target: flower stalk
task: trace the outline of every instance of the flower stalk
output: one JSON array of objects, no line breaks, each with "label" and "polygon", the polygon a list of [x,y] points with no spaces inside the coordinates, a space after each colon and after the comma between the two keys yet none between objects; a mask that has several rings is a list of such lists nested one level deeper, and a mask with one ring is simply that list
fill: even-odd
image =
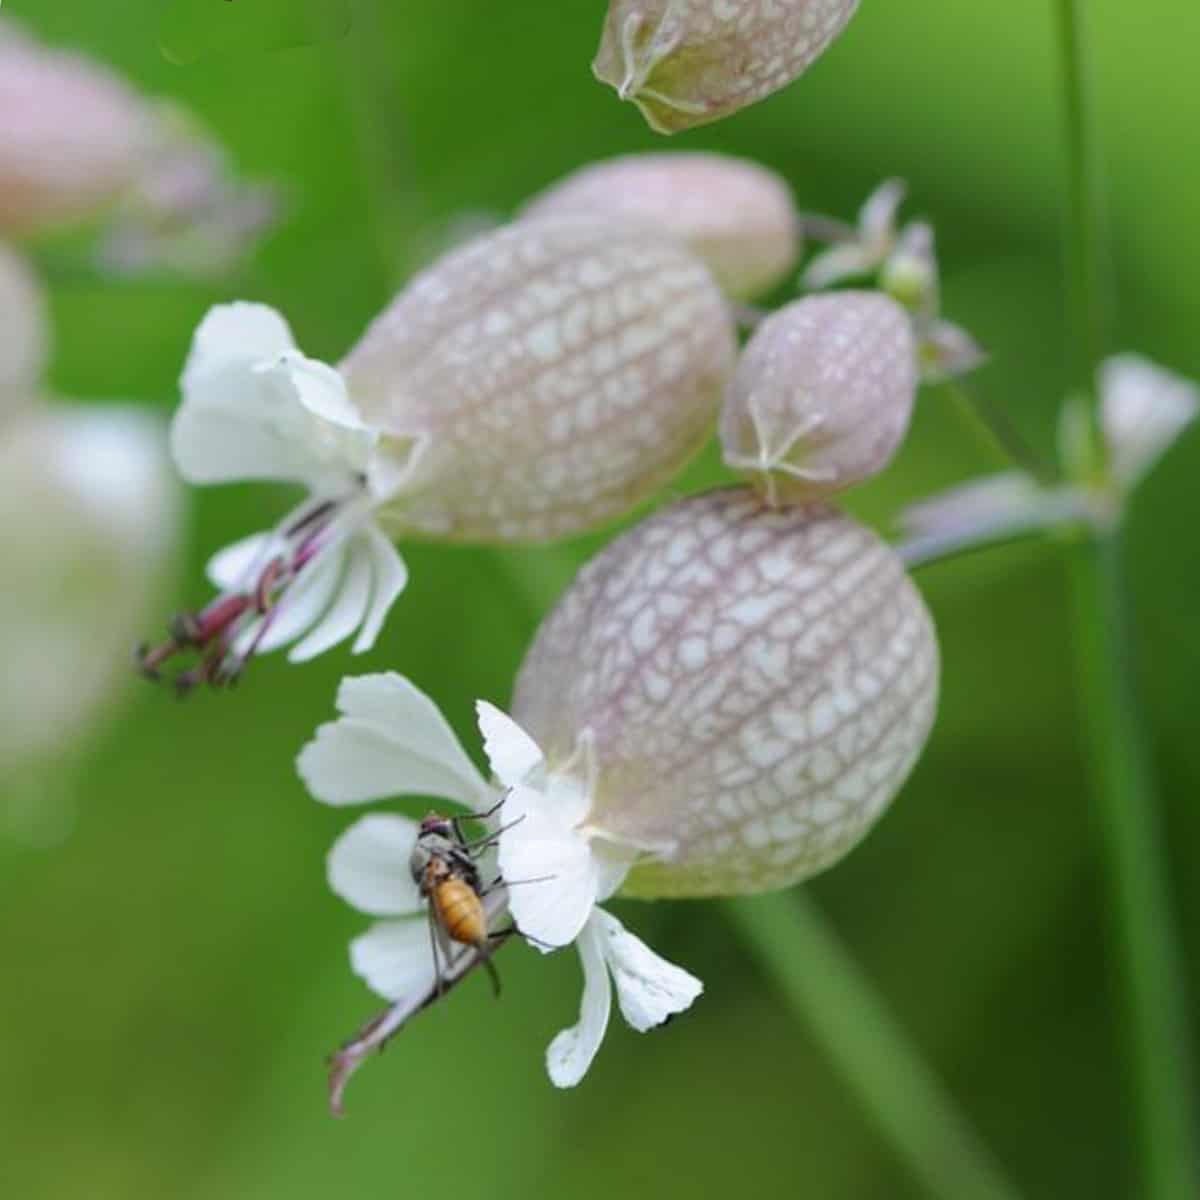
[{"label": "flower stalk", "polygon": [[[1157,799],[1134,687],[1118,522],[1109,528],[1097,527],[1075,553],[1072,566],[1076,663],[1087,749],[1101,825],[1101,847],[1111,899],[1110,912],[1123,987],[1130,1073],[1133,1080],[1142,1194],[1150,1200],[1180,1200],[1200,1193],[1200,1169],[1194,1132],[1200,1125],[1189,1065],[1189,1030],[1182,990],[1182,960],[1172,918]],[[1072,383],[1086,387],[1105,350],[1111,291],[1087,60],[1083,5],[1080,0],[1058,0],[1057,15],[1067,143],[1067,263],[1073,352]]]},{"label": "flower stalk", "polygon": [[1054,483],[1054,471],[1019,430],[1002,406],[989,399],[958,377],[950,377],[942,382],[945,393],[974,428],[982,433],[991,447],[998,451],[1003,458],[1024,470],[1035,479],[1044,484]]},{"label": "flower stalk", "polygon": [[1124,1032],[1130,1064],[1142,1175],[1141,1193],[1152,1200],[1183,1200],[1200,1192],[1200,1173],[1195,1134],[1200,1125],[1191,1070],[1191,1044],[1180,957],[1170,900],[1160,815],[1133,683],[1119,530],[1097,532],[1074,548],[1071,566],[1077,665],[1088,760],[1091,765],[1101,847],[1107,868],[1110,918],[1120,966]]},{"label": "flower stalk", "polygon": [[795,1017],[809,1027],[888,1141],[920,1182],[922,1194],[952,1200],[1013,1200],[1019,1194],[1005,1179],[941,1085],[812,902],[799,891],[726,901],[726,912]]}]

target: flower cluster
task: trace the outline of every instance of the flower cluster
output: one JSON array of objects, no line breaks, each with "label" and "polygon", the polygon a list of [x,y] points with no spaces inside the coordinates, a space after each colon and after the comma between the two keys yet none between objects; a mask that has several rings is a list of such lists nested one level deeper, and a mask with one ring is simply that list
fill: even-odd
[{"label": "flower cluster", "polygon": [[[885,470],[907,433],[921,382],[968,370],[982,359],[972,338],[942,319],[932,229],[922,221],[896,227],[903,186],[890,180],[865,204],[856,228],[798,215],[785,182],[752,163],[713,154],[653,154],[598,163],[546,188],[505,223],[444,254],[403,288],[336,366],[305,357],[279,313],[250,302],[216,307],[197,328],[170,441],[177,468],[194,484],[256,478],[300,485],[301,502],[274,527],[221,550],[208,566],[219,596],[173,623],[170,639],[141,658],[147,674],[188,653],[179,686],[231,681],[255,653],[287,646],[299,662],[352,638],[355,653],[371,649],[408,577],[394,540],[412,536],[452,543],[546,542],[600,527],[650,497],[715,430],[726,465],[746,482],[675,501],[646,516],[587,563],[537,632],[516,678],[508,713],[481,699],[476,712],[490,775],[482,776],[432,701],[399,673],[344,679],[335,720],[322,726],[297,761],[311,795],[337,807],[433,795],[446,806],[421,822],[387,810],[364,815],[339,838],[327,859],[330,887],[376,922],[350,945],[353,969],[392,1006],[334,1058],[334,1105],[352,1071],[403,1024],[514,939],[547,954],[574,944],[585,971],[579,1021],[551,1040],[546,1069],[556,1086],[577,1085],[597,1054],[615,997],[629,1025],[644,1031],[687,1009],[703,991],[697,978],[655,954],[604,907],[612,897],[713,897],[788,887],[839,861],[888,809],[921,754],[936,715],[940,661],[932,620],[905,567],[986,540],[1097,519],[1127,492],[1197,411],[1195,390],[1136,359],[1112,360],[1101,374],[1102,464],[1076,446],[1061,485],[1009,473],[910,508],[898,551],[834,506],[842,493]],[[767,312],[745,306],[796,271],[804,233],[826,243],[801,276],[810,293]],[[864,275],[874,288],[832,286]],[[660,28],[690,8],[663,11]],[[737,325],[753,326],[739,349]]]},{"label": "flower cluster", "polygon": [[[282,314],[250,301],[215,306],[195,330],[168,439],[171,458],[187,482],[275,481],[303,493],[279,523],[220,550],[207,565],[216,598],[172,621],[166,641],[138,652],[141,671],[154,679],[180,657],[179,689],[233,682],[256,654],[284,648],[300,663],[349,641],[355,654],[372,650],[409,576],[396,542],[412,536],[452,544],[544,543],[599,529],[650,500],[715,432],[725,466],[741,479],[645,514],[585,564],[534,634],[505,711],[483,698],[475,706],[487,777],[477,767],[432,699],[395,671],[343,679],[336,714],[299,753],[297,771],[314,799],[339,808],[433,795],[446,806],[422,819],[374,810],[347,827],[327,854],[329,887],[374,922],[350,944],[352,969],[391,1006],[333,1059],[334,1106],[352,1070],[415,1014],[444,994],[511,940],[549,954],[574,945],[584,972],[578,1020],[550,1040],[545,1063],[553,1085],[575,1087],[592,1067],[616,1003],[629,1026],[644,1032],[689,1009],[704,990],[693,974],[657,955],[607,908],[611,899],[734,896],[793,886],[840,861],[885,813],[918,762],[937,715],[940,657],[932,619],[906,568],[955,551],[1023,533],[1119,521],[1131,493],[1200,412],[1199,389],[1135,355],[1102,363],[1095,405],[1080,397],[1064,406],[1058,478],[1015,471],[972,482],[908,508],[897,548],[836,507],[843,493],[886,469],[907,435],[920,384],[968,373],[985,358],[972,335],[944,318],[933,227],[897,221],[905,185],[885,180],[851,224],[797,213],[787,182],[755,163],[710,153],[631,155],[587,167],[544,189],[504,223],[443,254],[403,288],[335,365],[306,356]],[[24,261],[0,244],[0,491],[41,518],[0,526],[5,693],[0,698],[0,780],[85,720],[112,673],[113,654],[167,554],[175,493],[163,473],[164,431],[136,411],[44,406],[39,388],[48,346],[42,292]],[[97,64],[44,47],[0,21],[0,237],[105,221],[96,260],[109,272],[226,270],[274,218],[275,194],[238,181],[222,149],[179,110],[149,102]],[[776,92],[807,70],[849,24],[859,0],[610,0],[594,71],[665,134],[712,122]],[[748,306],[796,274],[806,238],[824,244],[799,275],[802,295],[769,312]]]},{"label": "flower cluster", "polygon": [[[825,501],[884,468],[907,430],[918,381],[916,339],[906,309],[882,292],[840,292],[798,300],[760,321],[739,357],[734,307],[785,279],[800,258],[800,225],[785,183],[760,167],[717,154],[629,157],[595,166],[545,190],[509,223],[447,253],[407,285],[335,367],[304,356],[281,315],[256,303],[219,306],[199,325],[185,369],[170,444],[180,473],[195,484],[250,478],[298,483],[307,494],[278,525],[221,551],[208,569],[221,594],[201,610],[175,620],[168,642],[142,655],[148,674],[185,651],[196,655],[179,686],[231,680],[255,653],[285,646],[301,662],[353,636],[355,652],[370,649],[408,576],[391,539],[411,535],[453,542],[547,541],[599,526],[651,495],[718,426],[727,463],[754,483],[680,500],[643,520],[589,563],[538,632],[516,681],[510,716],[481,701],[478,719],[493,781],[481,777],[430,700],[398,674],[345,680],[337,718],[301,753],[298,769],[315,798],[340,806],[432,793],[452,810],[420,824],[395,812],[368,815],[342,835],[328,859],[333,890],[379,921],[351,945],[353,967],[394,1008],[341,1058],[337,1087],[367,1049],[514,934],[545,953],[576,944],[586,977],[579,1022],[552,1041],[546,1063],[556,1085],[577,1084],[596,1055],[615,995],[629,1024],[646,1030],[692,1004],[701,983],[653,953],[600,905],[618,892],[643,897],[721,895],[788,886],[835,862],[863,836],[896,794],[920,753],[936,712],[938,656],[930,617],[892,549]],[[466,838],[457,813],[485,814],[482,837]]]}]

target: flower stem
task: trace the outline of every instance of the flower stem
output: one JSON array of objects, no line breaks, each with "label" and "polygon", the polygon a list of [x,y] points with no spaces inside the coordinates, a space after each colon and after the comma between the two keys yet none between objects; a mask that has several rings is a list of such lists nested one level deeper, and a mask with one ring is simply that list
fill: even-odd
[{"label": "flower stem", "polygon": [[1004,1178],[960,1112],[807,895],[798,891],[729,900],[725,908],[765,971],[777,985],[796,1018],[809,1024],[817,1039],[870,1114],[874,1122],[920,1182],[924,1194],[946,1200],[1011,1200],[1019,1194]]},{"label": "flower stem", "polygon": [[[1189,1064],[1189,1029],[1182,989],[1182,961],[1173,926],[1158,809],[1134,687],[1126,618],[1119,529],[1098,527],[1075,552],[1072,567],[1077,674],[1111,902],[1110,911],[1124,994],[1125,1022],[1140,1153],[1141,1195],[1148,1200],[1183,1200],[1200,1194],[1196,1132],[1200,1127]],[[1100,189],[1082,0],[1056,0],[1067,138],[1067,260],[1074,385],[1087,388],[1105,350],[1112,292]]]},{"label": "flower stem", "polygon": [[1091,80],[1087,49],[1083,0],[1056,0],[1066,140],[1066,218],[1065,231],[1069,322],[1073,354],[1071,385],[1090,389],[1094,369],[1105,353],[1112,298],[1111,263],[1107,249],[1106,220],[1099,177],[1099,156],[1091,110]]},{"label": "flower stem", "polygon": [[1075,633],[1088,756],[1092,767],[1101,838],[1108,868],[1111,919],[1120,963],[1126,1035],[1141,1158],[1142,1184],[1137,1193],[1151,1200],[1182,1200],[1200,1195],[1196,1134],[1200,1126],[1190,1068],[1191,1050],[1180,957],[1170,908],[1162,832],[1132,683],[1122,582],[1120,534],[1099,532],[1075,548],[1072,564]]},{"label": "flower stem", "polygon": [[1024,470],[1043,485],[1055,483],[1055,474],[1051,466],[1041,457],[1016,426],[1002,406],[985,397],[958,378],[951,378],[943,383],[944,390],[975,429],[983,432],[990,446],[998,450],[1003,458]]}]

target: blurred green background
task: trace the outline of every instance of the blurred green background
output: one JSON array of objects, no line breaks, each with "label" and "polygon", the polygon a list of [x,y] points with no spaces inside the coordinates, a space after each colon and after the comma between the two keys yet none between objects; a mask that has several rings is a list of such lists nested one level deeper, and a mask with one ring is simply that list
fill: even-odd
[{"label": "blurred green background", "polygon": [[[477,1195],[915,1197],[921,1194],[806,1031],[793,1022],[713,904],[626,905],[621,914],[660,951],[706,980],[704,1000],[662,1035],[638,1036],[616,1021],[591,1073],[577,1093],[554,1092],[541,1065],[545,1043],[577,1015],[578,960],[506,950],[500,1002],[477,980],[413,1026],[353,1081],[344,1122],[325,1109],[323,1056],[378,1006],[346,966],[345,943],[364,923],[324,887],[323,852],[350,816],[317,807],[302,791],[291,760],[332,706],[341,674],[398,666],[438,699],[472,748],[472,698],[503,701],[537,618],[597,541],[569,547],[502,552],[406,547],[413,581],[374,653],[358,660],[338,651],[303,669],[264,659],[234,696],[201,694],[181,706],[165,691],[134,687],[60,785],[75,791],[76,828],[53,850],[0,842],[0,1159],[6,1194],[31,1198]],[[87,49],[141,85],[193,106],[230,146],[245,171],[286,185],[293,212],[241,278],[216,286],[63,280],[54,287],[55,389],[68,396],[137,398],[168,412],[190,334],[209,303],[241,296],[285,310],[306,352],[334,361],[463,212],[505,213],[547,182],[593,158],[665,144],[590,76],[603,1],[349,0],[350,34],[301,47],[269,49],[341,25],[332,9],[293,37],[276,19],[309,20],[312,4],[238,0],[263,18],[227,36],[228,4],[205,0],[12,0],[3,8],[49,39]],[[937,617],[946,665],[940,722],[917,773],[875,834],[811,891],[1027,1196],[1135,1195],[1117,1000],[1072,684],[1064,564],[1055,547],[1034,545],[927,569],[918,579]],[[802,208],[849,216],[880,177],[899,173],[938,228],[949,316],[967,325],[994,354],[977,380],[1048,453],[1066,373],[1060,257],[1061,154],[1051,7],[1047,0],[873,2],[798,85],[725,123],[672,140],[672,147],[723,149],[767,162],[789,180]],[[1200,93],[1194,71],[1200,9],[1192,0],[1097,0],[1092,11],[1117,272],[1119,344],[1199,377]],[[1143,700],[1170,833],[1174,892],[1196,979],[1200,750],[1197,728],[1200,434],[1192,432],[1139,495],[1129,534]],[[995,464],[940,393],[930,389],[898,466],[852,499],[856,511],[881,523],[904,501]],[[290,498],[262,487],[196,492],[176,608],[199,601],[206,554],[280,514]],[[689,489],[721,476],[711,452],[679,484]]]}]

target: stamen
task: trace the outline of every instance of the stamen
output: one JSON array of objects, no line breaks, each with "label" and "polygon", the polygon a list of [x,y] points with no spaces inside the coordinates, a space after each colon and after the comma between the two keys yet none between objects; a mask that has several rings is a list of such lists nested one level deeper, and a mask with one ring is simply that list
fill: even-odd
[{"label": "stamen", "polygon": [[199,612],[178,614],[169,625],[169,638],[157,647],[140,646],[137,653],[138,668],[144,677],[159,682],[164,663],[189,650],[198,652],[200,660],[174,677],[176,693],[184,697],[202,683],[217,688],[235,684],[260,646],[278,613],[280,602],[301,573],[329,543],[345,500],[333,499],[307,505],[299,514],[286,520],[272,539],[276,552],[237,590],[222,594]]}]

